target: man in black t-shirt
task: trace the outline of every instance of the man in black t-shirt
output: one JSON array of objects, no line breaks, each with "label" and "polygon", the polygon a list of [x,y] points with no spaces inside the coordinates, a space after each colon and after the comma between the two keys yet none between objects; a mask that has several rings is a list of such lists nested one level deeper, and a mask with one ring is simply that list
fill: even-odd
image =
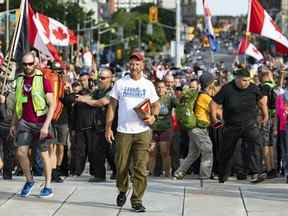
[{"label": "man in black t-shirt", "polygon": [[93,171],[93,177],[89,179],[89,182],[101,182],[106,180],[106,176],[105,159],[107,158],[108,162],[111,167],[112,171],[111,179],[116,179],[116,167],[114,161],[114,156],[110,144],[106,140],[105,136],[106,116],[106,112],[108,105],[110,102],[110,98],[109,94],[111,90],[112,86],[112,73],[110,69],[106,68],[101,70],[99,78],[99,88],[93,92],[88,96],[77,96],[76,101],[84,104],[89,107],[93,111],[92,134],[93,140],[93,144],[88,147],[88,156],[90,164],[90,167]]},{"label": "man in black t-shirt", "polygon": [[258,111],[258,106],[261,112],[261,122],[266,123],[268,119],[267,103],[260,90],[256,85],[250,83],[250,74],[248,70],[244,69],[239,69],[235,79],[222,87],[222,88],[214,98],[211,103],[211,117],[212,123],[218,123],[217,110],[222,105],[224,125],[223,136],[223,142],[220,148],[219,167],[219,182],[223,183],[229,178],[231,167],[231,160],[234,153],[237,141],[241,138],[243,143],[247,144],[248,149],[247,161],[249,164],[249,171],[253,174],[250,182],[255,183],[265,180],[262,174],[262,164],[261,149],[262,149],[259,130],[257,123]]}]

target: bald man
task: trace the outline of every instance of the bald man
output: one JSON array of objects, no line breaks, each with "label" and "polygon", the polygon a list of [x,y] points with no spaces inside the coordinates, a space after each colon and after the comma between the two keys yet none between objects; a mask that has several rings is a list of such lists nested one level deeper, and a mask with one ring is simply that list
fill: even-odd
[{"label": "bald man", "polygon": [[109,94],[112,87],[112,78],[113,78],[111,70],[106,68],[100,71],[99,82],[99,88],[92,93],[91,95],[87,96],[81,96],[79,95],[76,99],[77,102],[85,103],[90,106],[93,110],[93,137],[95,137],[93,144],[90,148],[88,146],[88,156],[91,168],[89,173],[93,175],[93,177],[89,179],[89,182],[101,182],[106,180],[105,158],[107,158],[109,164],[112,170],[111,180],[112,179],[116,178],[116,169],[112,152],[110,145],[105,138],[105,119],[107,107],[110,102],[110,98]]},{"label": "bald man", "polygon": [[28,197],[30,194],[35,183],[30,170],[30,161],[28,157],[28,153],[29,147],[36,147],[40,149],[44,167],[45,182],[44,187],[40,192],[40,198],[47,198],[53,196],[53,192],[51,186],[51,169],[50,158],[48,152],[48,147],[50,136],[49,130],[55,107],[52,88],[48,80],[44,77],[42,72],[36,68],[35,56],[31,52],[25,54],[22,61],[24,73],[19,74],[16,80],[16,104],[15,111],[10,130],[11,135],[16,137],[15,144],[17,147],[16,155],[24,174],[26,178],[26,182],[20,193],[21,197]]}]

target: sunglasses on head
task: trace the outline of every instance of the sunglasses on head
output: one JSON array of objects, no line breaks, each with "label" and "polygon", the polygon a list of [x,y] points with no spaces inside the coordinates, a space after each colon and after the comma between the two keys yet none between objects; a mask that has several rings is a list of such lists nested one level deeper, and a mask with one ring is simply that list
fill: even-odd
[{"label": "sunglasses on head", "polygon": [[22,64],[25,66],[30,66],[34,65],[34,62],[23,62]]}]

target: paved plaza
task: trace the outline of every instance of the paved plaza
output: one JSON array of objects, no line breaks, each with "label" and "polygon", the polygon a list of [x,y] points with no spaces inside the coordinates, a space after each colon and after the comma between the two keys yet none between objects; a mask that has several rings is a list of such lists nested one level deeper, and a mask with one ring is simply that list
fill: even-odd
[{"label": "paved plaza", "polygon": [[[44,178],[37,178],[37,183],[33,190],[32,195],[28,198],[22,198],[17,195],[22,187],[24,181],[23,177],[15,177],[13,181],[0,181],[0,215],[7,216],[88,216],[130,216],[139,214],[145,216],[218,216],[288,216],[288,184],[285,184],[283,178],[273,179],[257,185],[252,185],[246,181],[236,181],[232,179],[224,184],[218,184],[216,180],[206,180],[202,183],[197,179],[189,179],[178,181],[172,179],[160,178],[149,178],[149,186],[144,198],[143,204],[147,207],[147,213],[136,213],[131,210],[129,200],[122,209],[115,205],[115,199],[117,194],[117,190],[115,186],[115,181],[110,180],[105,183],[88,183],[89,176],[85,175],[80,177],[68,177],[63,184],[53,184],[54,192],[54,197],[49,199],[42,199],[38,197],[41,188],[43,183]],[[129,195],[131,195],[131,190],[128,191]]]}]

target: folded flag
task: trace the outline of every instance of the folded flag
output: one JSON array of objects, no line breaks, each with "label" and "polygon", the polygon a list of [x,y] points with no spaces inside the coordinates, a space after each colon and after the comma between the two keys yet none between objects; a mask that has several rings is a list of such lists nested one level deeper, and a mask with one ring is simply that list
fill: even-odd
[{"label": "folded flag", "polygon": [[247,36],[244,36],[241,41],[239,45],[239,52],[237,52],[241,55],[248,55],[254,58],[258,61],[262,60],[264,58],[261,52],[251,43],[249,41]]},{"label": "folded flag", "polygon": [[216,39],[216,37],[214,33],[212,24],[211,17],[212,16],[211,11],[208,6],[207,0],[203,0],[204,15],[205,21],[205,33],[207,36],[209,40],[210,46],[211,48],[214,52],[217,51],[218,47],[218,43]]}]

